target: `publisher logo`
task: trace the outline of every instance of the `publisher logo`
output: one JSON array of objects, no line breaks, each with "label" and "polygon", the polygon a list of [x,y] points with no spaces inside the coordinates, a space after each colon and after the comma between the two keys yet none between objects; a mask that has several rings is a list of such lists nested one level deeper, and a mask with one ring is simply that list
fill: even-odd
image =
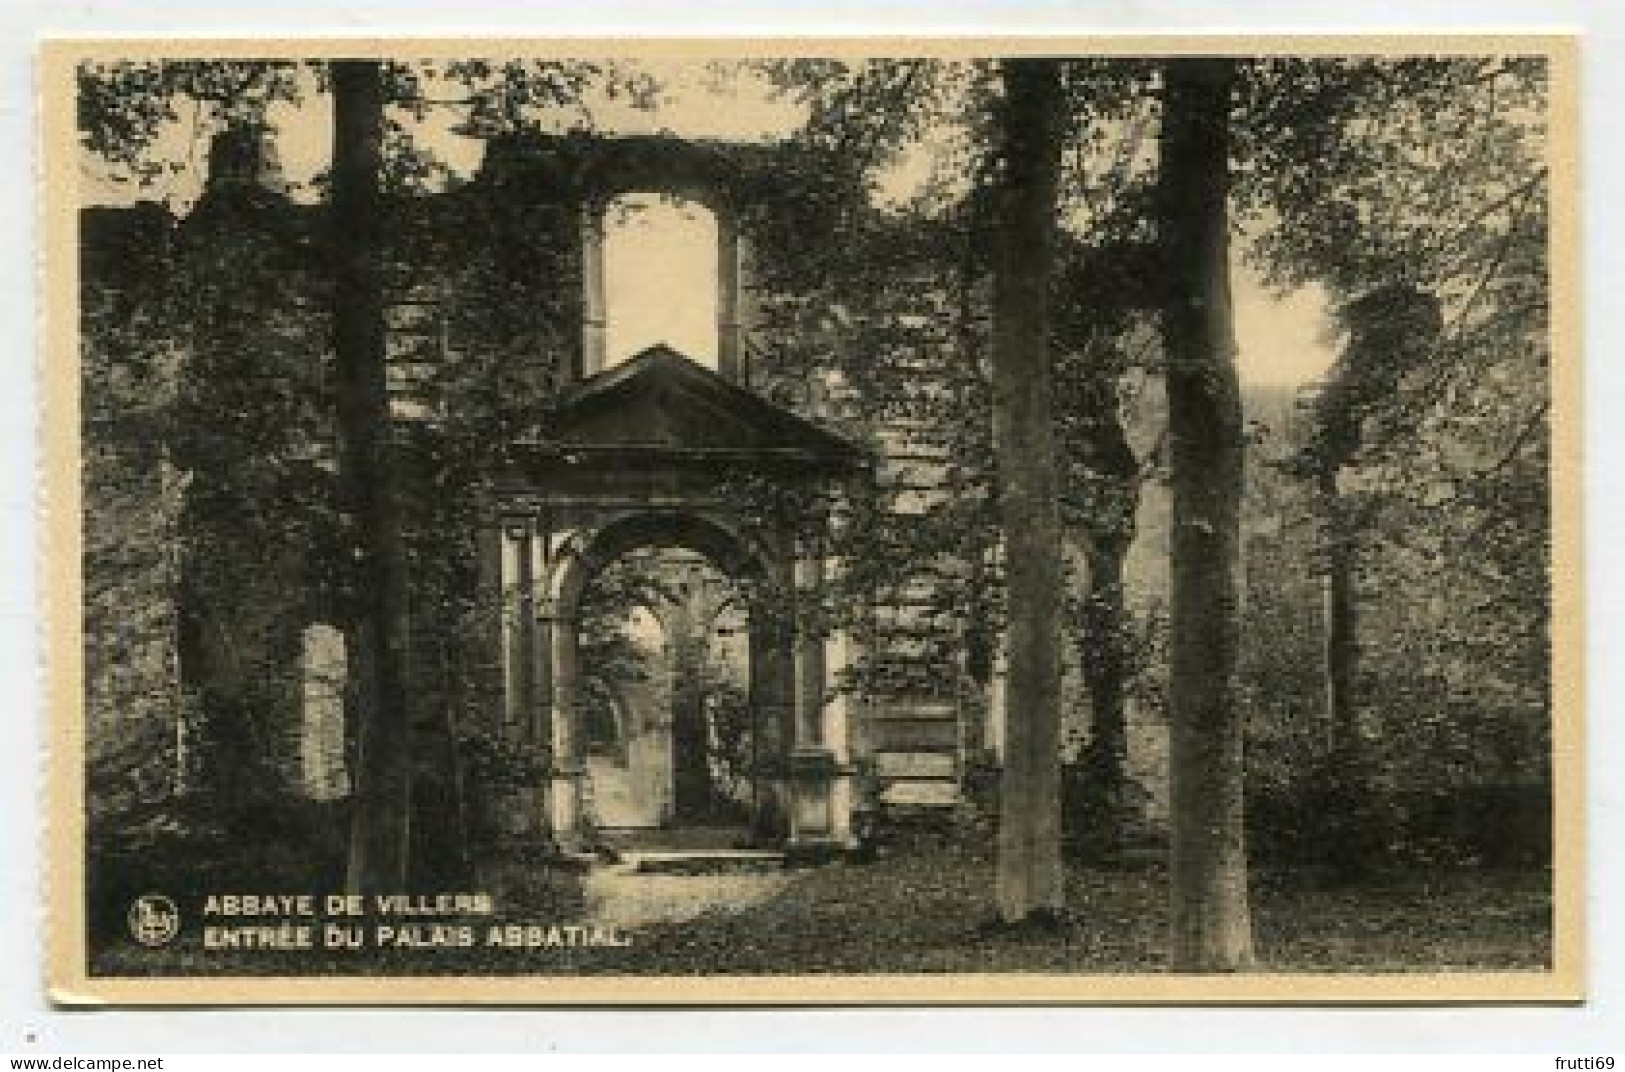
[{"label": "publisher logo", "polygon": [[180,928],[180,914],[175,902],[165,896],[157,894],[148,894],[137,898],[132,904],[128,914],[128,923],[132,937],[138,942],[149,947],[163,947],[176,937]]}]

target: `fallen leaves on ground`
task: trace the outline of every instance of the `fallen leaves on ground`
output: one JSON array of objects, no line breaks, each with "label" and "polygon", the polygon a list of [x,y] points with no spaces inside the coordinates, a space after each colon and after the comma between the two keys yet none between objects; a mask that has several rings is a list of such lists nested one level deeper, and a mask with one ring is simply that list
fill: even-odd
[{"label": "fallen leaves on ground", "polygon": [[[632,945],[622,948],[370,950],[359,953],[210,953],[200,949],[144,950],[129,946],[107,951],[97,962],[97,975],[288,974],[694,975],[1054,972],[1067,974],[1159,972],[1166,964],[1166,877],[1159,867],[1130,870],[1069,869],[1067,913],[1055,927],[1011,930],[994,927],[992,862],[950,847],[863,863],[838,863],[789,873],[769,894],[742,906],[716,900],[717,879],[698,875],[689,880],[710,891],[711,906],[695,916],[678,905],[637,907],[649,923],[632,930]],[[1549,963],[1551,944],[1550,880],[1544,872],[1462,871],[1394,875],[1347,887],[1326,887],[1290,871],[1254,876],[1253,907],[1260,969],[1283,971],[1406,971],[1542,968]],[[688,898],[683,878],[663,876],[642,891],[630,874],[618,887],[632,897]],[[573,920],[515,917],[503,922],[567,923]]]}]

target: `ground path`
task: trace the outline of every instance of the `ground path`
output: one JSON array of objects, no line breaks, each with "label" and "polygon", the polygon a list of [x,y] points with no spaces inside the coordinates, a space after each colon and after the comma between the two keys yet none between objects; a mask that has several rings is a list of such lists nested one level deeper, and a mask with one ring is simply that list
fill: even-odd
[{"label": "ground path", "polygon": [[705,874],[654,874],[638,872],[635,856],[623,862],[594,868],[586,877],[584,887],[586,902],[585,918],[629,929],[654,925],[685,922],[715,909],[744,910],[768,901],[795,881],[799,873],[780,869],[740,871]]}]

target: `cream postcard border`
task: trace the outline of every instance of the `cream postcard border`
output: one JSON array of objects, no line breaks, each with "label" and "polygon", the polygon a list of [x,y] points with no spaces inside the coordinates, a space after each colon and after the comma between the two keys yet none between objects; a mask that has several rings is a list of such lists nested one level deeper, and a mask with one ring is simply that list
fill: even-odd
[{"label": "cream postcard border", "polygon": [[[1091,36],[670,38],[415,36],[208,37],[192,36],[58,37],[42,44],[38,66],[42,248],[43,557],[40,563],[47,643],[46,980],[50,1000],[64,1005],[603,1005],[1246,1004],[1577,1003],[1586,992],[1585,592],[1583,552],[1582,389],[1579,160],[1579,39],[1570,34],[1441,32],[1407,29],[1388,33],[1259,34],[1107,33]],[[1363,973],[880,975],[648,977],[269,977],[109,978],[86,974],[84,882],[84,768],[78,308],[78,171],[73,69],[81,60],[124,58],[284,58],[464,56],[475,53],[680,58],[812,55],[958,57],[1032,54],[1146,56],[1205,54],[1307,56],[1514,53],[1547,56],[1551,65],[1551,121],[1548,149],[1552,180],[1550,259],[1552,303],[1552,623],[1554,850],[1553,867],[1553,967],[1550,971]]]}]

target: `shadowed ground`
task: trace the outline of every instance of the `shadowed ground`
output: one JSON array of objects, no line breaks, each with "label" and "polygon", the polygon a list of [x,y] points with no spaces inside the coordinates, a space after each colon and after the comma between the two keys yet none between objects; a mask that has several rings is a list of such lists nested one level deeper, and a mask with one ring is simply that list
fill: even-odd
[{"label": "shadowed ground", "polygon": [[[440,948],[372,949],[352,952],[205,951],[193,926],[174,948],[152,952],[124,942],[98,957],[97,974],[783,974],[921,972],[1025,972],[1108,973],[1161,971],[1165,962],[1166,882],[1158,867],[1126,872],[1075,868],[1068,874],[1069,918],[1053,932],[1009,934],[991,930],[993,872],[989,860],[944,849],[879,860],[796,871],[766,870],[694,875],[638,874],[628,862],[581,874],[526,872],[510,876],[499,901],[504,922],[560,925],[583,920],[615,925],[632,940],[626,948]],[[1459,870],[1389,876],[1356,886],[1324,888],[1298,873],[1255,875],[1253,893],[1260,968],[1281,971],[1417,971],[1542,968],[1549,963],[1551,945],[1550,882],[1545,872]],[[493,920],[465,919],[479,940]]]}]

